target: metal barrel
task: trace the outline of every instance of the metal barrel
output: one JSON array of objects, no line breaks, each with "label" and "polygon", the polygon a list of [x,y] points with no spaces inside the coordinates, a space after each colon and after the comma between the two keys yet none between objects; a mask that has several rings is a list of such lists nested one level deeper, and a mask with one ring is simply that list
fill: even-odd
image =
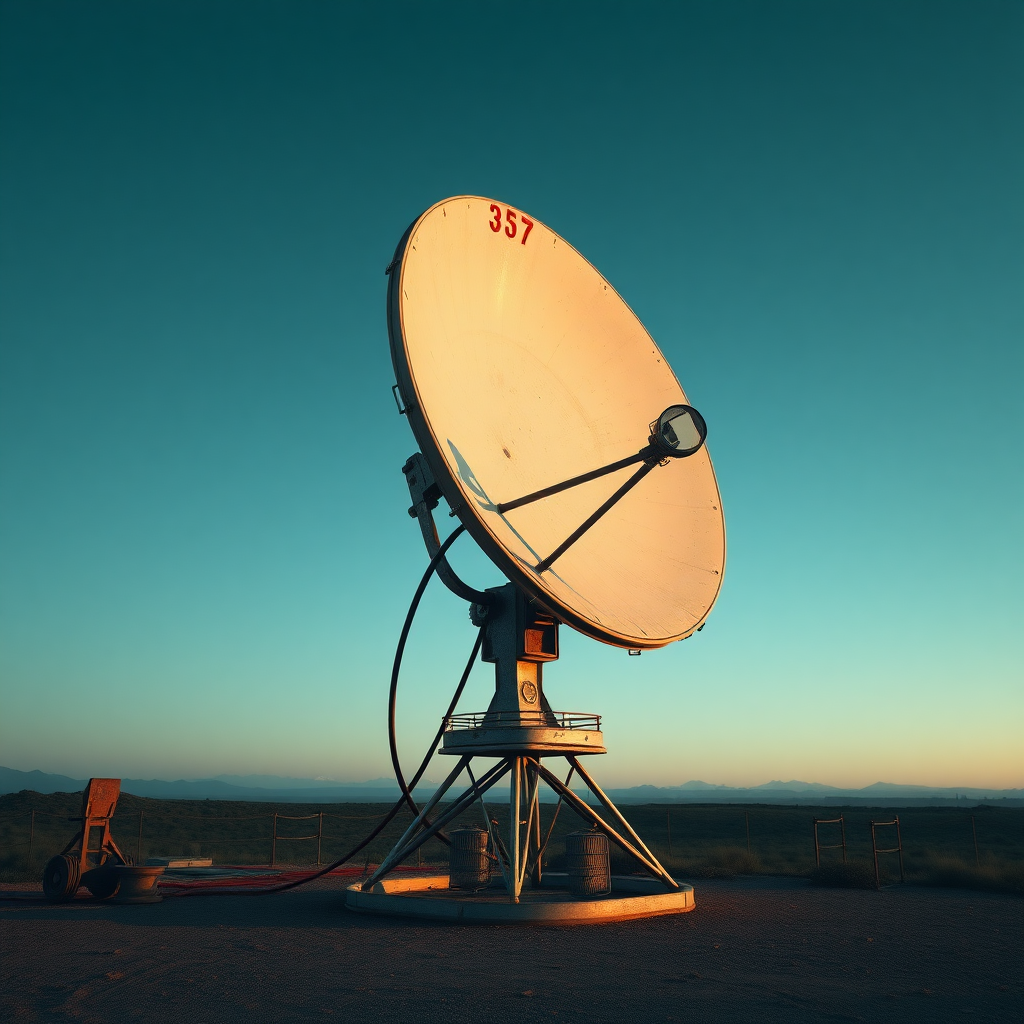
[{"label": "metal barrel", "polygon": [[112,899],[117,903],[138,904],[160,902],[162,898],[157,887],[158,880],[165,870],[164,866],[147,865],[143,866],[126,865],[113,868],[119,882]]},{"label": "metal barrel", "polygon": [[487,853],[488,833],[483,829],[476,827],[465,827],[453,830],[449,834],[451,840],[449,882],[450,888],[478,889],[487,886],[490,881],[490,860]]},{"label": "metal barrel", "polygon": [[570,892],[576,896],[590,896],[611,892],[610,858],[608,837],[602,833],[591,831],[576,831],[566,835],[566,865]]}]

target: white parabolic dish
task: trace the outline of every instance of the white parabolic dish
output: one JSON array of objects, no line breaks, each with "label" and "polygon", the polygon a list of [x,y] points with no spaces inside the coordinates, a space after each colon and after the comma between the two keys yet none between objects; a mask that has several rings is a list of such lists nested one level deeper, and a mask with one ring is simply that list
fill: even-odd
[{"label": "white parabolic dish", "polygon": [[499,515],[494,506],[635,454],[648,443],[649,425],[669,406],[689,403],[670,366],[637,317],[601,274],[575,249],[537,219],[496,200],[461,195],[436,204],[416,220],[400,241],[389,284],[388,317],[392,354],[399,387],[415,435],[449,504],[499,569],[557,617],[590,637],[624,648],[655,648],[688,636],[704,622],[720,591],[725,564],[725,530],[719,491],[706,445],[693,455],[655,468],[544,573],[534,569],[637,470],[633,466]]}]

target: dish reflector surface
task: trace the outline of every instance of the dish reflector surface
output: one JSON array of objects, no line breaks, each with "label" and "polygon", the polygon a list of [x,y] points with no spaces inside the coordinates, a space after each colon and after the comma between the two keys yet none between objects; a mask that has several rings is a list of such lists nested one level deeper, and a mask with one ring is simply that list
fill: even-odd
[{"label": "dish reflector surface", "polygon": [[[494,506],[635,454],[647,444],[650,426],[669,406],[690,404],[667,362],[637,317],[601,274],[569,244],[536,219],[493,199],[463,196],[445,200],[422,214],[401,240],[390,279],[388,319],[396,375],[414,432],[447,500],[482,548],[508,577],[566,623],[603,642],[630,648],[655,648],[689,635],[704,622],[720,590],[725,562],[725,531],[718,488],[706,444],[693,455],[656,467],[543,574],[534,569],[637,470],[635,465],[499,515]],[[696,432],[691,421],[679,420],[680,447],[688,446]]]}]

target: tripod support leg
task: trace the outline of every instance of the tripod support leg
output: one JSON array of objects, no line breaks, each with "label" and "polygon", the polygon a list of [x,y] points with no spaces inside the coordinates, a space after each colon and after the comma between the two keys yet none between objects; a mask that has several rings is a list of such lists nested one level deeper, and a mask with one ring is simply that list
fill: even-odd
[{"label": "tripod support leg", "polygon": [[523,757],[523,776],[526,787],[528,809],[525,818],[525,832],[523,838],[518,889],[522,891],[536,848],[535,833],[539,834],[539,806],[538,802],[539,776],[534,759]]},{"label": "tripod support leg", "polygon": [[[537,849],[532,855],[534,859],[531,872],[534,879],[534,883],[538,888],[541,884],[542,874],[541,862],[555,828],[561,808],[564,802],[564,798],[560,792],[553,816],[546,833],[541,842],[540,835],[540,828],[539,799],[538,803],[538,815],[536,821],[537,834],[536,841]],[[571,768],[563,785],[567,788],[575,769]],[[536,769],[538,781],[540,777],[540,767],[538,761]]]},{"label": "tripod support leg", "polygon": [[378,880],[397,862],[396,855],[403,850],[408,840],[412,837],[433,808],[437,804],[461,773],[469,762],[470,758],[464,755],[455,768],[436,791],[414,819],[391,852],[363,887],[368,887]]},{"label": "tripod support leg", "polygon": [[483,798],[483,794],[478,791],[478,784],[473,775],[471,766],[467,766],[467,771],[477,795],[483,816],[485,828],[489,837],[491,848],[494,852],[493,857],[497,863],[507,890],[511,890],[510,877],[507,871],[508,856],[493,823]]},{"label": "tripod support leg", "polygon": [[566,758],[594,795],[607,810],[630,838],[646,855],[649,860],[657,869],[656,874],[674,888],[678,888],[677,884],[635,832],[621,813],[603,791],[594,779],[580,764],[578,759],[574,755],[570,755]]},{"label": "tripod support leg", "polygon": [[531,803],[531,818],[532,826],[530,830],[530,865],[527,870],[534,888],[540,888],[542,883],[541,844],[541,836],[542,832],[539,795],[540,777],[536,762],[531,760],[531,775],[533,791],[533,799]]},{"label": "tripod support leg", "polygon": [[611,840],[641,864],[649,873],[665,882],[672,890],[679,887],[656,860],[651,860],[598,814],[595,810],[561,782],[557,777],[543,766],[539,765],[540,774],[549,787],[561,796],[566,804],[584,819],[605,830]]},{"label": "tripod support leg", "polygon": [[427,828],[416,834],[426,816],[451,786],[472,756],[464,755],[460,762],[416,818],[376,872],[361,886],[364,891],[368,890],[403,860],[414,852],[447,824],[468,808],[478,796],[495,784],[508,771],[509,761],[505,759],[487,772],[476,785],[465,791]]},{"label": "tripod support leg", "polygon": [[520,819],[523,764],[523,757],[516,756],[512,760],[513,767],[510,788],[509,854],[510,860],[510,874],[512,885],[509,895],[514,903],[518,903],[522,885],[522,878],[520,870],[520,863],[522,859],[521,840],[521,823]]}]

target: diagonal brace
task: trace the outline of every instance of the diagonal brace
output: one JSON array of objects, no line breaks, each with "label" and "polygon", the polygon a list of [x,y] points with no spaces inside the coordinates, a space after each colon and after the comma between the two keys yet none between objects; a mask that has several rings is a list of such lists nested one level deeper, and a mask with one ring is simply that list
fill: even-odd
[{"label": "diagonal brace", "polygon": [[[479,781],[477,785],[466,790],[437,818],[417,835],[410,834],[421,824],[426,812],[433,806],[455,779],[451,775],[446,782],[406,833],[375,873],[361,887],[364,891],[368,890],[404,859],[415,851],[437,833],[449,822],[465,811],[478,797],[501,779],[508,772],[509,764],[507,759],[491,768]],[[463,760],[469,761],[472,755],[465,755],[456,770],[461,773]]]},{"label": "diagonal brace", "polygon": [[658,874],[664,880],[671,883],[673,888],[678,888],[677,884],[662,866],[654,854],[650,851],[618,809],[606,795],[596,781],[582,766],[574,755],[568,755],[567,759],[593,794],[621,826],[623,830],[649,858],[652,863],[659,869]]},{"label": "diagonal brace", "polygon": [[546,783],[556,792],[563,796],[569,807],[586,820],[606,830],[610,839],[642,865],[648,872],[666,882],[672,888],[679,887],[656,861],[652,862],[638,849],[603,819],[595,810],[567,787],[563,786],[561,780],[539,763],[539,770]]}]

